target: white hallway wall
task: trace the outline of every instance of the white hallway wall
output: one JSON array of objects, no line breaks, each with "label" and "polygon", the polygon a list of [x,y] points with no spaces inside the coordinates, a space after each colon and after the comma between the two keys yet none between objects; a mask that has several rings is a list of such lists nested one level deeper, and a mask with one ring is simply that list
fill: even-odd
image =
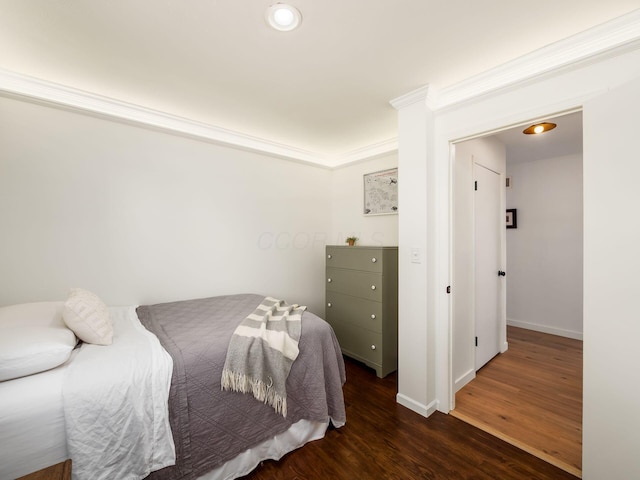
[{"label": "white hallway wall", "polygon": [[517,229],[507,229],[507,324],[582,340],[583,325],[583,207],[582,154],[520,163],[508,163],[507,172],[512,180],[512,188],[507,189],[507,208],[517,208]]}]

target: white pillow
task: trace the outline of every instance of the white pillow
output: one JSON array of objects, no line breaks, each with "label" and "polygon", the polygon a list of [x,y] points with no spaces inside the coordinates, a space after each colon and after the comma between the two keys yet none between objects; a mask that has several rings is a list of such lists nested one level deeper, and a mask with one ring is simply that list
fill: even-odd
[{"label": "white pillow", "polygon": [[9,327],[0,326],[0,381],[9,380],[55,368],[65,362],[70,357],[71,353],[77,342],[76,338],[72,331],[64,327],[58,327],[26,325],[22,327],[13,326]]},{"label": "white pillow", "polygon": [[94,293],[79,288],[71,289],[69,296],[64,305],[63,314],[63,318],[66,325],[82,340],[87,343],[103,345],[109,345],[112,343],[113,329],[108,310],[105,304]]},{"label": "white pillow", "polygon": [[50,302],[40,302],[20,304],[0,307],[0,327],[17,326],[47,326],[66,327],[62,318],[63,301],[52,301]]}]

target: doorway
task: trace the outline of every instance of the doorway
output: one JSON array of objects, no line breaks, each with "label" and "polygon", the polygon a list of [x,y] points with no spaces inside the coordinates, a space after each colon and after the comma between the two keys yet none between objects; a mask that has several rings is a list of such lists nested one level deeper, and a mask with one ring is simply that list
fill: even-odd
[{"label": "doorway", "polygon": [[[559,127],[553,137],[526,138],[522,133],[524,126],[469,141],[474,142],[471,151],[491,150],[499,157],[502,144],[506,161],[505,176],[510,178],[510,186],[505,188],[505,203],[501,208],[517,209],[518,214],[517,228],[505,230],[505,269],[506,273],[504,342],[501,347],[503,353],[507,348],[506,329],[523,328],[525,332],[542,332],[551,334],[551,339],[542,337],[540,341],[567,338],[581,340],[582,334],[582,169],[582,116],[580,111],[549,120],[557,123]],[[462,142],[455,145],[453,220],[453,276],[454,292],[460,296],[452,299],[453,367],[455,392],[457,392],[474,379],[478,368],[474,368],[468,346],[473,337],[470,332],[476,325],[477,312],[463,293],[474,291],[469,282],[479,280],[464,276],[470,265],[476,265],[475,258],[484,254],[466,251],[473,246],[463,236],[473,232],[464,226],[468,220],[462,212],[470,205],[468,195],[461,193],[461,181],[465,181],[458,161],[468,162],[469,145]],[[513,409],[495,415],[512,416],[518,407],[514,399]],[[579,211],[569,205],[576,200],[576,192],[580,193]],[[527,370],[527,365],[524,357],[517,365]],[[580,400],[582,375],[580,370]],[[488,403],[493,400],[488,397],[484,400]]]}]

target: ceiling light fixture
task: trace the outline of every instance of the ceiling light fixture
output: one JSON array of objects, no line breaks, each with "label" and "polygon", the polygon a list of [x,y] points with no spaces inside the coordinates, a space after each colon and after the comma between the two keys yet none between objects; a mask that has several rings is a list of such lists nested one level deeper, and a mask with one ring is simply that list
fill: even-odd
[{"label": "ceiling light fixture", "polygon": [[541,123],[532,125],[527,128],[522,132],[525,134],[540,134],[549,131],[557,127],[556,123],[544,122]]},{"label": "ceiling light fixture", "polygon": [[302,19],[301,12],[291,5],[281,3],[277,3],[268,7],[265,13],[265,17],[269,25],[275,29],[281,31],[290,31],[298,27]]}]

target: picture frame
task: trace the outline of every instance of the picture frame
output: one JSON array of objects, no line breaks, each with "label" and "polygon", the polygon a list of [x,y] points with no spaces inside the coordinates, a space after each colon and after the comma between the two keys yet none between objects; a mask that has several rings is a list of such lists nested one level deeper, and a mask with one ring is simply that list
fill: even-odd
[{"label": "picture frame", "polygon": [[398,167],[369,173],[363,175],[363,191],[364,195],[363,204],[363,215],[368,216],[398,214]]},{"label": "picture frame", "polygon": [[517,209],[507,209],[506,212],[506,228],[517,228]]}]

